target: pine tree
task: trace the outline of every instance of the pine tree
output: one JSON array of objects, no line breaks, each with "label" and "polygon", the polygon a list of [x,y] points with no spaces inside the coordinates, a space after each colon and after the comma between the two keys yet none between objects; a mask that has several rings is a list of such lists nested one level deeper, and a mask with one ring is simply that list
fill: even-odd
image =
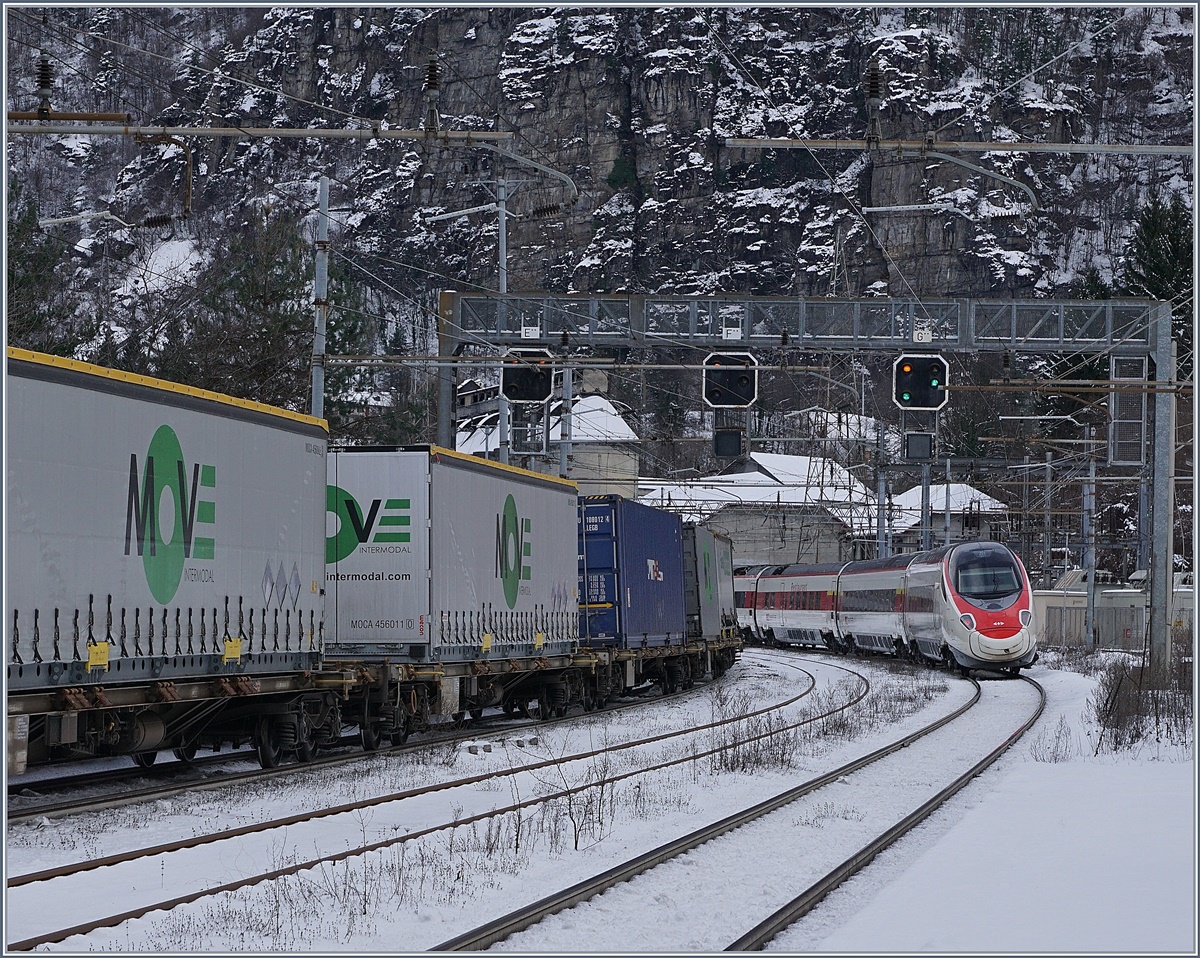
[{"label": "pine tree", "polygon": [[6,257],[7,284],[5,307],[8,345],[63,356],[74,356],[79,347],[96,336],[99,326],[94,317],[80,319],[80,299],[71,281],[70,245],[47,233],[38,225],[39,213],[36,203],[24,203],[20,186],[12,183],[7,210],[8,230]]},{"label": "pine tree", "polygon": [[1192,352],[1193,250],[1192,215],[1177,193],[1167,203],[1154,194],[1140,213],[1124,257],[1123,292],[1127,295],[1157,299],[1171,304],[1173,333],[1178,345],[1179,366],[1177,378],[1190,380],[1193,363]]},{"label": "pine tree", "polygon": [[187,351],[202,380],[192,385],[285,408],[308,411],[313,334],[311,271],[312,257],[295,220],[265,212],[251,218],[230,238],[228,246],[195,282],[201,291],[197,317],[188,336],[177,348]]},{"label": "pine tree", "polygon": [[[332,307],[327,317],[325,355],[371,355],[378,352],[368,311],[368,297],[365,289],[353,281],[353,274],[336,261],[329,265],[329,297]],[[374,392],[376,371],[348,365],[333,365],[326,363],[324,375],[324,415],[329,425],[331,441],[367,441],[370,437],[365,435],[369,422],[370,398]]]},{"label": "pine tree", "polygon": [[[1153,195],[1141,212],[1124,257],[1124,293],[1169,302],[1172,310],[1172,332],[1177,344],[1177,380],[1190,381],[1193,375],[1193,248],[1192,215],[1177,193],[1168,203]],[[1177,525],[1175,544],[1176,558],[1182,556],[1185,569],[1193,550],[1191,515],[1193,507],[1190,484],[1177,486],[1176,515],[1189,517]],[[1179,456],[1178,469],[1191,445],[1192,398],[1181,397],[1177,415],[1176,449]]]}]

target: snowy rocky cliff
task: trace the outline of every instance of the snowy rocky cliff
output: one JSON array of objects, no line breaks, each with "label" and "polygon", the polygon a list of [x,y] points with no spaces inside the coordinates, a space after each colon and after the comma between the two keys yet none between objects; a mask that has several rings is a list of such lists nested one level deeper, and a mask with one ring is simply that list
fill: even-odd
[{"label": "snowy rocky cliff", "polygon": [[[377,297],[470,284],[495,289],[497,222],[494,212],[423,225],[423,215],[489,203],[487,184],[502,172],[514,182],[507,242],[509,290],[717,292],[908,297],[1062,295],[1090,266],[1111,281],[1135,213],[1151,193],[1191,192],[1191,157],[994,152],[959,157],[1029,187],[1038,202],[1034,210],[1024,190],[943,159],[887,152],[733,149],[727,137],[864,138],[868,128],[863,76],[874,61],[882,83],[880,133],[888,138],[1144,144],[1192,142],[1194,14],[1191,7],[782,8],[676,7],[257,8],[216,5],[208,8],[61,7],[8,9],[7,108],[36,109],[38,51],[47,50],[55,67],[54,110],[129,112],[140,125],[421,128],[427,124],[429,63],[436,56],[440,129],[511,131],[511,150],[570,176],[580,190],[576,199],[560,181],[477,149],[445,148],[434,142],[223,139],[190,141],[193,181],[187,237],[203,260],[254,210],[311,208],[319,175],[332,177],[336,244],[374,260]],[[96,138],[9,136],[9,183],[45,217],[109,209],[126,221],[180,209],[186,163],[180,146]],[[155,241],[122,233],[111,220],[78,225],[77,266],[104,244],[106,269],[85,268],[82,283],[111,287]],[[862,214],[860,208],[916,205],[938,208]]]}]

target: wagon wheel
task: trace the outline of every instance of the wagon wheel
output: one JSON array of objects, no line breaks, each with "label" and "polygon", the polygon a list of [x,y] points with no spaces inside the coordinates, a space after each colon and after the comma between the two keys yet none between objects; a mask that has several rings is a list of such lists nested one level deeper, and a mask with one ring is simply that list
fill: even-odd
[{"label": "wagon wheel", "polygon": [[192,744],[173,749],[173,754],[179,761],[189,765],[193,763],[198,750],[196,744]]},{"label": "wagon wheel", "polygon": [[[543,687],[538,692],[536,706],[532,713],[532,717],[542,720],[548,719],[552,714],[549,697],[549,692],[547,688]],[[526,714],[530,714],[527,710]]]},{"label": "wagon wheel", "polygon": [[149,768],[155,763],[157,756],[157,751],[148,751],[131,754],[131,758],[135,765],[141,768]]},{"label": "wagon wheel", "polygon": [[258,724],[255,736],[255,746],[260,766],[265,769],[274,768],[280,764],[283,750],[279,742],[277,733],[272,722],[264,717]]},{"label": "wagon wheel", "polygon": [[483,716],[483,707],[477,707],[469,709],[469,714],[471,719],[476,722],[481,720]]},{"label": "wagon wheel", "polygon": [[392,729],[389,736],[391,744],[395,746],[403,745],[408,739],[410,732],[409,724],[406,716],[401,718],[400,724]]},{"label": "wagon wheel", "polygon": [[363,750],[369,752],[374,752],[379,748],[381,740],[381,735],[377,726],[368,721],[360,725],[360,739]]},{"label": "wagon wheel", "polygon": [[315,756],[317,751],[317,746],[314,740],[311,730],[307,727],[307,723],[302,721],[299,731],[299,739],[296,746],[296,753],[298,761],[302,763],[311,762]]}]

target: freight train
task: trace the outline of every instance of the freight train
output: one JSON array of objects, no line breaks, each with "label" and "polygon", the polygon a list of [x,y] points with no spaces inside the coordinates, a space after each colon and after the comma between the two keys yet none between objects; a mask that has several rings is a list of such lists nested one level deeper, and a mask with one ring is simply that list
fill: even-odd
[{"label": "freight train", "polygon": [[627,690],[653,683],[667,690],[729,669],[742,645],[734,604],[730,541],[659,511],[614,497],[580,499],[575,483],[430,446],[331,450],[324,421],[265,405],[29,351],[7,350],[6,666],[7,752],[10,775],[32,764],[124,753],[146,766],[164,749],[189,760],[198,750],[253,745],[263,766],[302,760],[356,732],[368,751],[440,722],[480,716],[486,707],[542,716],[592,708]]},{"label": "freight train", "polygon": [[981,541],[954,544],[927,552],[899,555],[883,559],[816,565],[762,566],[739,568],[735,574],[735,595],[739,625],[747,639],[774,643],[818,646],[838,653],[857,652],[889,653],[965,671],[980,669],[1016,672],[1036,662],[1037,652],[1033,622],[1033,598],[1028,576],[1019,558],[1000,543]]}]

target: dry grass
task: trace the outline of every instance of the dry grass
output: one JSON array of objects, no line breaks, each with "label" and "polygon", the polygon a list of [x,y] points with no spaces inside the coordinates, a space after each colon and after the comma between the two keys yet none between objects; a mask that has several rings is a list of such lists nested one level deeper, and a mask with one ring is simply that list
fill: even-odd
[{"label": "dry grass", "polygon": [[1107,751],[1135,750],[1147,745],[1189,745],[1193,736],[1193,665],[1190,645],[1175,646],[1171,661],[1166,666],[1146,668],[1135,658],[1109,658],[1099,671],[1097,689],[1089,701],[1089,718],[1100,728],[1094,752]]}]

